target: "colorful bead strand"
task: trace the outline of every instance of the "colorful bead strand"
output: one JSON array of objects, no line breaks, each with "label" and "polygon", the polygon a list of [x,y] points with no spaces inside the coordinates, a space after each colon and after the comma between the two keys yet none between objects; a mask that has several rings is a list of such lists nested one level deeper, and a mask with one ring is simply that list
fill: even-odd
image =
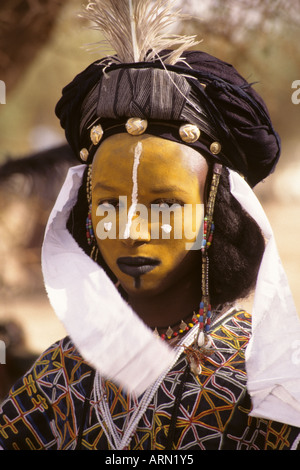
[{"label": "colorful bead strand", "polygon": [[87,218],[86,219],[86,235],[87,241],[89,245],[92,245],[95,240],[94,231],[93,232],[91,213],[92,205],[90,205]]}]

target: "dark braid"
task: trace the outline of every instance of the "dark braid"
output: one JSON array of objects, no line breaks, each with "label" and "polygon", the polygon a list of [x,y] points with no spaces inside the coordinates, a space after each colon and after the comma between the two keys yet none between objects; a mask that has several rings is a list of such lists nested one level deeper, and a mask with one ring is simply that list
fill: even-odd
[{"label": "dark braid", "polygon": [[210,267],[209,272],[210,291],[211,301],[215,307],[219,304],[230,303],[238,299],[246,297],[252,291],[255,286],[258,271],[264,251],[265,245],[264,239],[260,229],[255,221],[249,216],[230,192],[228,172],[225,168],[223,171],[218,190],[214,214],[215,229],[213,242],[209,250]]}]

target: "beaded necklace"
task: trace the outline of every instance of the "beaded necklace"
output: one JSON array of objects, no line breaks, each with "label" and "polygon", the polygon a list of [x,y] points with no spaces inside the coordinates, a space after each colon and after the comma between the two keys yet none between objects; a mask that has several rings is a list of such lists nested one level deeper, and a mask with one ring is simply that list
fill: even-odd
[{"label": "beaded necklace", "polygon": [[[187,332],[196,325],[199,324],[200,329],[204,329],[204,316],[203,318],[204,310],[204,304],[205,303],[201,302],[199,308],[198,313],[196,313],[196,308],[193,312],[192,318],[188,321],[190,314],[184,319],[177,323],[173,325],[169,325],[168,327],[155,327],[153,332],[155,336],[159,337],[163,340],[168,341],[186,333]],[[211,322],[211,310],[209,306],[209,308],[205,324],[205,329],[207,333],[209,330],[209,326]],[[160,334],[158,330],[164,330],[164,333]]]}]

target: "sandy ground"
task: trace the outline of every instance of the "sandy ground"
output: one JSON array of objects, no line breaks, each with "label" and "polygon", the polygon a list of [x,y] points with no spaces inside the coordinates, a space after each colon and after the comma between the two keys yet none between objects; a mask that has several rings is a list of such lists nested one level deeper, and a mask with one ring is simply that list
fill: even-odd
[{"label": "sandy ground", "polygon": [[[0,302],[0,320],[15,320],[23,326],[26,342],[30,351],[38,354],[44,350],[55,341],[66,334],[64,328],[58,320],[50,307],[47,296],[43,292],[36,294],[19,297],[8,298]],[[287,204],[268,204],[264,208],[269,218],[275,234],[280,255],[289,280],[290,285],[298,312],[300,312],[300,290],[298,286],[300,275],[300,244],[299,240],[300,226],[300,218],[294,206]]]}]

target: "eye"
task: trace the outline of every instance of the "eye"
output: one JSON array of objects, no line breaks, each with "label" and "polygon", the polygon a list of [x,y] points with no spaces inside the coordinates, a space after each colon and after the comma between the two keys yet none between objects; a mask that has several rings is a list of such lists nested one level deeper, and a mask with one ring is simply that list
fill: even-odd
[{"label": "eye", "polygon": [[110,209],[111,207],[118,208],[119,208],[119,199],[112,198],[110,199],[100,200],[98,203],[98,207],[101,206],[105,209]]},{"label": "eye", "polygon": [[162,198],[154,201],[152,204],[154,204],[159,208],[163,209],[164,208],[169,208],[174,205],[184,206],[184,205],[183,201],[176,199],[168,199]]},{"label": "eye", "polygon": [[169,203],[165,201],[160,201],[162,202],[158,202],[157,204],[159,208],[167,208],[171,206],[171,203]]}]

